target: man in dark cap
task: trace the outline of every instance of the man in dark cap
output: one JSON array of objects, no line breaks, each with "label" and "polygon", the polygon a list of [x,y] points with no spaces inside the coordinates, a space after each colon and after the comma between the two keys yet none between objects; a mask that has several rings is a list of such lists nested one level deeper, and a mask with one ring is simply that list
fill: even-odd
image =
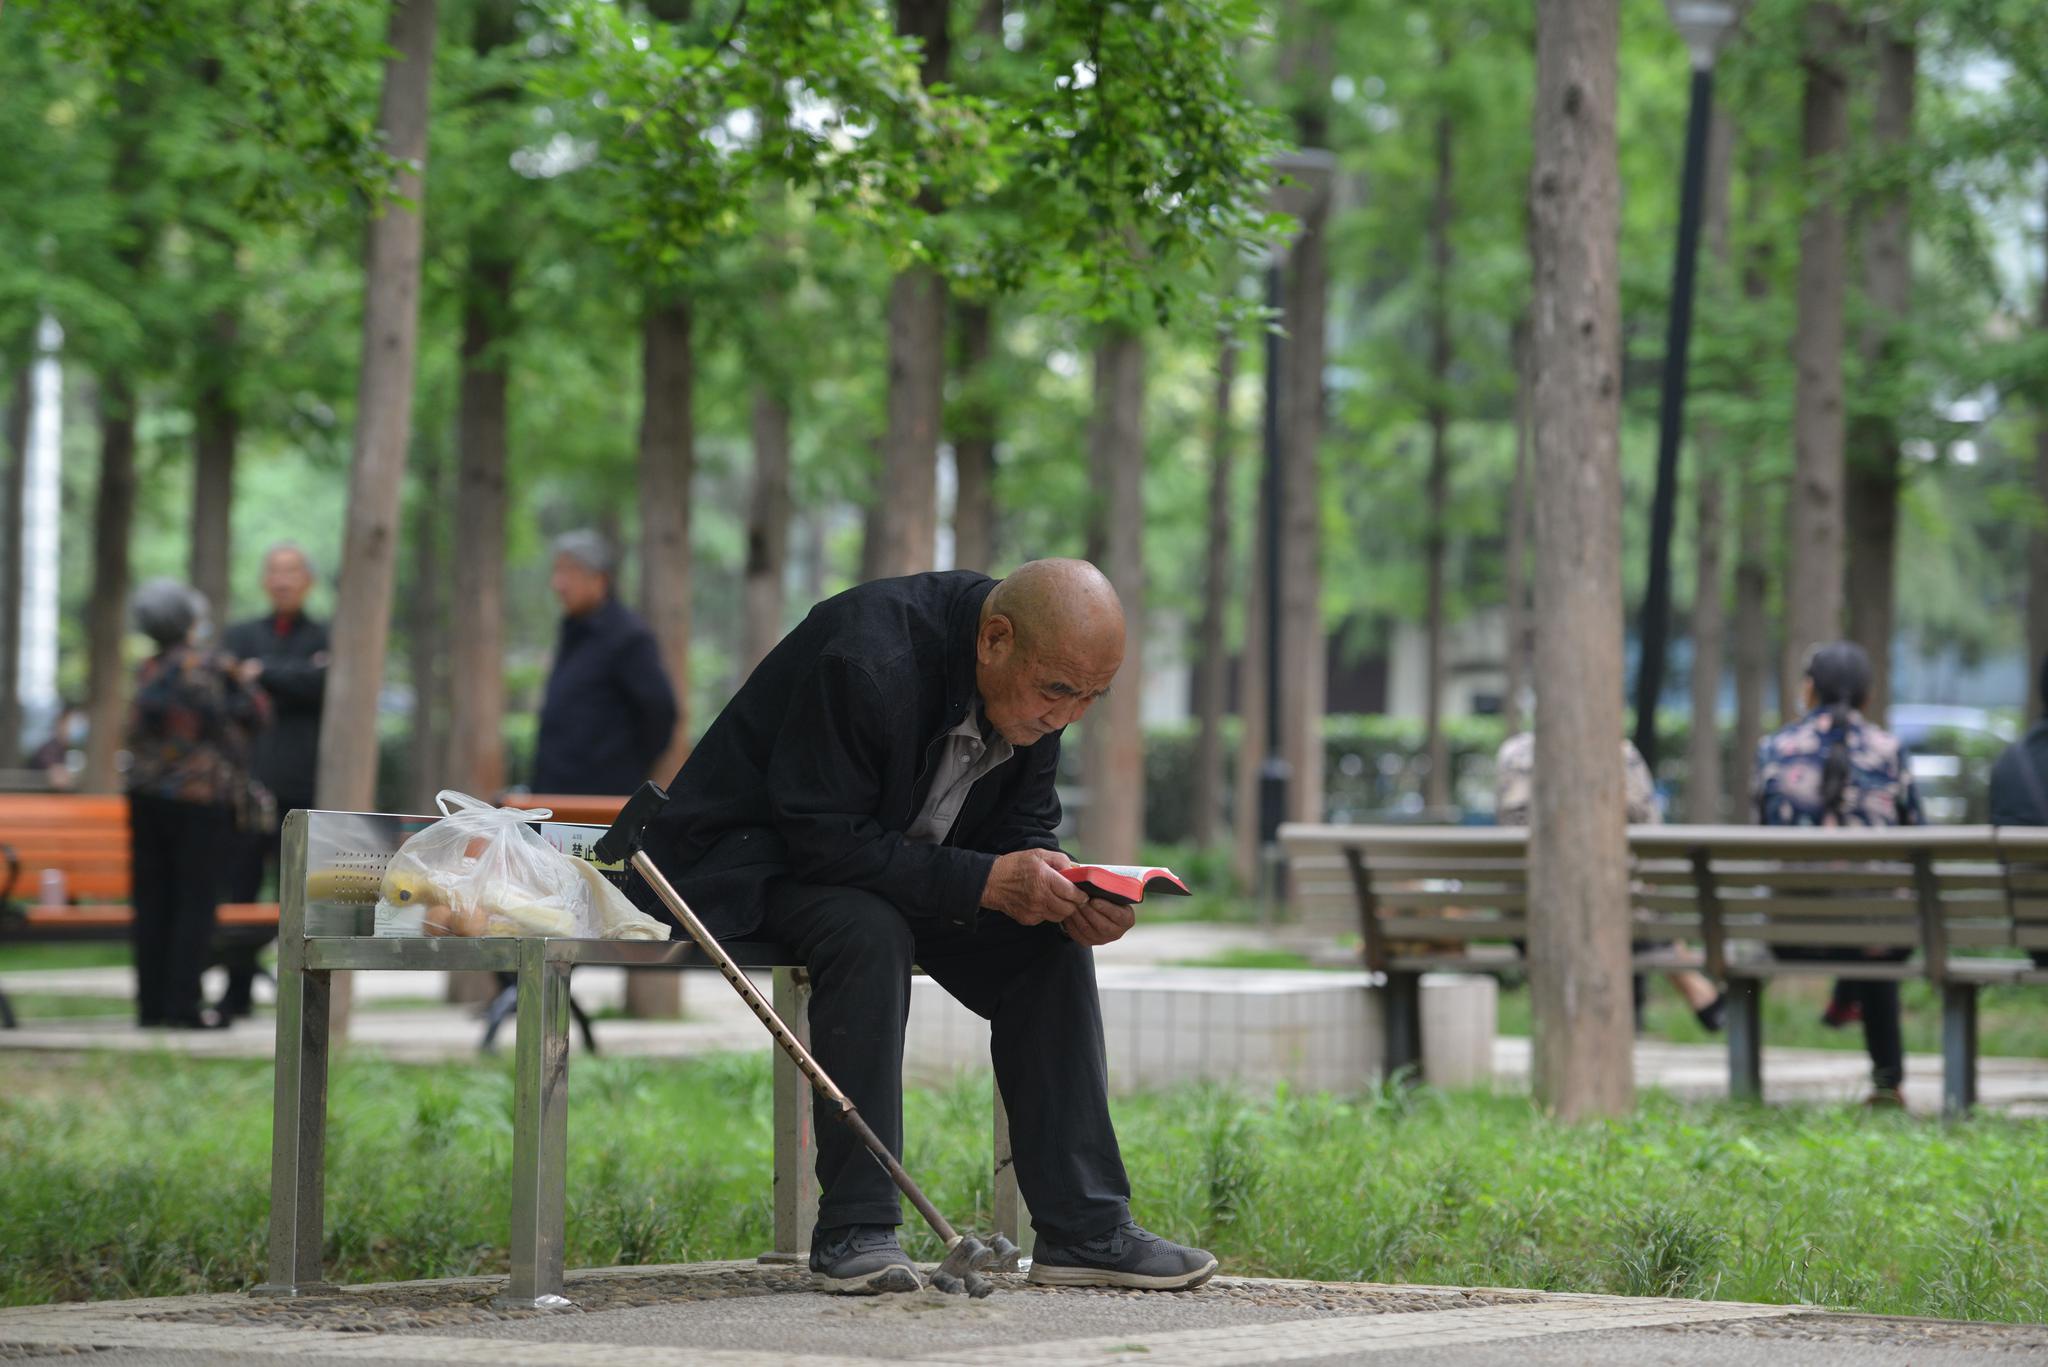
[{"label": "man in dark cap", "polygon": [[[812,1051],[892,1151],[901,1152],[901,1069],[912,963],[991,1024],[991,1059],[1011,1121],[1016,1174],[1039,1236],[1030,1277],[1038,1283],[1178,1290],[1204,1282],[1218,1265],[1210,1254],[1152,1235],[1131,1219],[1128,1182],[1108,1110],[1106,1060],[1091,948],[1118,938],[1134,923],[1132,909],[1089,897],[1058,871],[1071,863],[1054,837],[1061,809],[1053,787],[1061,732],[1107,691],[1125,655],[1123,609],[1097,568],[1079,560],[1032,561],[1001,582],[969,571],[930,573],[868,583],[822,603],[764,659],[700,741],[647,832],[646,848],[713,932],[725,939],[759,934],[792,946],[812,975]],[[845,1292],[914,1291],[918,1276],[895,1238],[901,1210],[892,1182],[842,1127],[821,1124],[817,1136],[821,1198],[810,1263],[822,1287]]]}]

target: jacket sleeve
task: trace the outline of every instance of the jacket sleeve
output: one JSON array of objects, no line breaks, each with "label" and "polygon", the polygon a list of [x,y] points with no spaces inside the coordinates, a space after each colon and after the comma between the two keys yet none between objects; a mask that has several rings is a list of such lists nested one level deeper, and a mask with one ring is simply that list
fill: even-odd
[{"label": "jacket sleeve", "polygon": [[801,881],[862,888],[883,896],[907,916],[941,918],[963,927],[973,927],[995,854],[911,841],[902,832],[883,829],[877,816],[883,768],[905,748],[923,743],[902,728],[903,710],[889,706],[871,677],[857,666],[833,655],[819,659],[799,686],[770,755],[767,775],[772,820],[786,843],[791,873]]},{"label": "jacket sleeve", "polygon": [[1017,802],[998,827],[992,843],[996,853],[1001,854],[1029,848],[1056,850],[1060,848],[1055,833],[1060,823],[1062,808],[1055,787],[1061,738],[1056,735],[1041,740],[1029,750],[1026,761],[1030,767],[1023,781]]},{"label": "jacket sleeve", "polygon": [[619,658],[618,677],[635,715],[635,729],[647,764],[651,766],[667,748],[673,735],[678,715],[676,694],[668,677],[654,636],[648,631],[637,631],[626,643]]},{"label": "jacket sleeve", "polygon": [[264,690],[281,705],[280,710],[296,712],[318,712],[323,704],[327,666],[307,658],[266,663],[259,681]]}]

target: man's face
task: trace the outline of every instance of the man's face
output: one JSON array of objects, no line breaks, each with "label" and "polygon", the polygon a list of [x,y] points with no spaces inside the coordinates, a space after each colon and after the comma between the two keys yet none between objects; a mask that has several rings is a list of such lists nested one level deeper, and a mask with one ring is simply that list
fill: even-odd
[{"label": "man's face", "polygon": [[977,638],[977,684],[988,723],[1013,746],[1027,746],[1079,720],[1109,687],[1122,661],[1122,646],[1078,644],[1055,640],[1036,643],[1036,649],[1028,649],[1019,642],[1009,618],[997,613],[984,622]]},{"label": "man's face", "polygon": [[293,550],[279,550],[269,555],[264,563],[263,586],[275,613],[291,617],[299,612],[312,585],[312,577],[303,557]]},{"label": "man's face", "polygon": [[608,578],[570,556],[558,554],[554,559],[550,585],[566,615],[572,617],[583,616],[603,604],[608,588]]}]

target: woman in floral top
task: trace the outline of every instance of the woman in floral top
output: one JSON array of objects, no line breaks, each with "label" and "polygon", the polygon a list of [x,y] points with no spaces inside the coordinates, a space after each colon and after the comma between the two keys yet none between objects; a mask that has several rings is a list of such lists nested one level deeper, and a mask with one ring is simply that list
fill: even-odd
[{"label": "woman in floral top", "polygon": [[[1754,794],[1759,823],[1766,825],[1884,827],[1921,824],[1924,820],[1905,749],[1897,738],[1860,715],[1873,676],[1869,659],[1861,646],[1845,641],[1817,648],[1809,662],[1803,687],[1804,716],[1761,741],[1757,755]],[[1899,1105],[1904,1071],[1898,982],[1845,979],[1837,981],[1823,1021],[1836,1027],[1861,1017],[1873,1068],[1872,1104]],[[1773,952],[1786,959],[1839,957],[1840,949],[1779,946]],[[1872,951],[1869,957],[1898,960],[1910,951]]]},{"label": "woman in floral top", "polygon": [[155,580],[138,590],[133,605],[136,626],[156,643],[159,651],[140,667],[127,732],[134,951],[141,1025],[215,1029],[226,1021],[202,1007],[200,979],[209,957],[223,870],[228,867],[238,812],[249,800],[248,740],[268,720],[268,701],[236,671],[232,658],[200,650],[191,643],[207,606],[199,593],[172,580]]}]

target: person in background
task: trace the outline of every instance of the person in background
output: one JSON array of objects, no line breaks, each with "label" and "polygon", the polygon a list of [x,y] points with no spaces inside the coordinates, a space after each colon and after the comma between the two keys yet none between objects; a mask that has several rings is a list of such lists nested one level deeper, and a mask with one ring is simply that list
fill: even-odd
[{"label": "person in background", "polygon": [[[271,605],[268,614],[231,626],[222,637],[223,652],[235,658],[243,682],[260,686],[272,705],[271,723],[254,738],[251,760],[252,775],[274,796],[276,814],[314,807],[320,724],[329,659],[327,627],[306,614],[304,605],[316,579],[310,559],[300,546],[287,542],[272,546],[263,559],[263,589]],[[248,903],[261,899],[267,871],[280,857],[276,830],[250,830],[242,833],[225,900]],[[229,1018],[249,1015],[259,944],[230,945],[223,953],[229,979],[218,1009]]]},{"label": "person in background", "polygon": [[670,743],[678,715],[676,699],[650,628],[616,599],[613,586],[614,556],[607,542],[593,531],[575,531],[556,538],[550,584],[564,615],[542,705],[532,787],[538,793],[629,796],[647,777]]},{"label": "person in background", "polygon": [[225,1026],[227,1018],[202,1006],[200,979],[209,957],[223,870],[235,846],[237,812],[247,797],[249,737],[270,719],[265,695],[246,681],[234,658],[192,645],[206,617],[206,600],[193,589],[161,578],[141,586],[132,602],[135,624],[158,648],[138,672],[127,730],[134,952],[140,1025],[195,1029]]},{"label": "person in background", "polygon": [[[2039,668],[2037,685],[2044,704],[2044,720],[2038,722],[2019,740],[2005,750],[1994,765],[1989,782],[1990,820],[1994,826],[2048,826],[2048,745],[2048,656],[2044,656]],[[2037,965],[2048,968],[2048,949],[2032,949],[2029,955]]]},{"label": "person in background", "polygon": [[[1533,732],[1523,731],[1507,738],[1496,754],[1496,822],[1504,826],[1527,826],[1533,787],[1535,748]],[[1622,744],[1625,775],[1626,820],[1632,825],[1661,823],[1662,813],[1649,767],[1635,746],[1624,737]],[[1681,993],[1702,1027],[1711,1032],[1720,1032],[1725,1022],[1725,997],[1703,973],[1688,969],[1667,973],[1666,978]],[[1637,1029],[1641,1031],[1647,984],[1643,975],[1633,975],[1634,1009]],[[1638,953],[1654,947],[1650,942],[1636,941],[1632,947]]]},{"label": "person in background", "polygon": [[50,734],[29,758],[28,768],[43,775],[52,791],[65,792],[73,790],[77,784],[77,772],[71,767],[70,758],[73,752],[82,749],[87,735],[88,717],[85,709],[77,703],[65,702],[52,724]]},{"label": "person in background", "polygon": [[[1925,822],[1904,746],[1894,735],[1861,717],[1873,673],[1867,653],[1853,642],[1841,641],[1815,648],[1802,683],[1804,715],[1759,743],[1753,796],[1760,825],[1891,827]],[[1871,1105],[1901,1106],[1904,1062],[1898,982],[1838,979],[1823,1021],[1835,1027],[1861,1017],[1872,1067]],[[1787,959],[1832,959],[1842,952],[1830,947],[1774,946],[1772,953]],[[1866,950],[1867,957],[1896,962],[1909,956],[1910,949]]]}]

